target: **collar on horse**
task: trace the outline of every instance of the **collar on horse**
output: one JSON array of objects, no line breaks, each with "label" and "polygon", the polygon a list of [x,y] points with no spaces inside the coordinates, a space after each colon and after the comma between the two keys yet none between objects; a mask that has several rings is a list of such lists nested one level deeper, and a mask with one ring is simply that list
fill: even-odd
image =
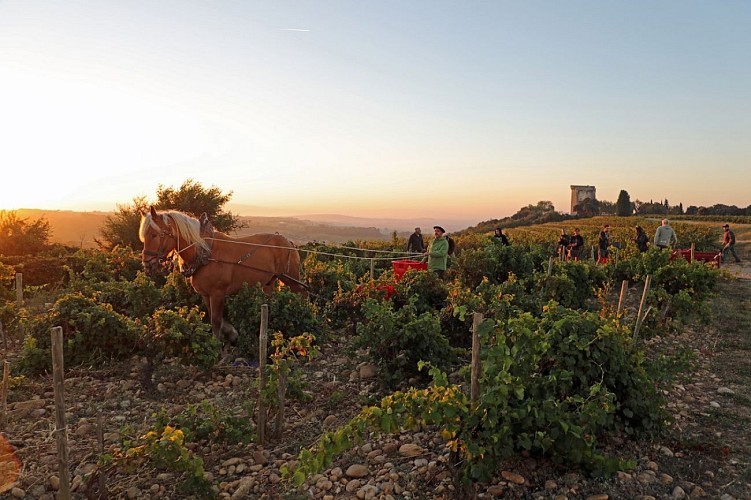
[{"label": "collar on horse", "polygon": [[[180,272],[186,277],[191,277],[202,267],[206,265],[210,261],[213,244],[214,228],[204,211],[199,220],[200,222],[200,236],[208,241],[209,249],[207,250],[200,245],[196,245],[197,247],[194,257],[190,265],[183,265]],[[181,251],[183,251],[191,247],[187,247]],[[178,254],[180,254],[181,250],[178,250]]]}]

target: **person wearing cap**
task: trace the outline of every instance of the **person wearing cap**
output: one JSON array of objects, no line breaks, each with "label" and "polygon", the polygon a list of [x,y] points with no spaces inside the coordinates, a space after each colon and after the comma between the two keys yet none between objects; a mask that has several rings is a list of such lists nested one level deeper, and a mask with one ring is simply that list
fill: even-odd
[{"label": "person wearing cap", "polygon": [[669,225],[668,219],[663,219],[661,225],[657,228],[654,239],[654,245],[661,249],[665,249],[672,244],[677,245],[678,241],[676,233]]},{"label": "person wearing cap", "polygon": [[441,279],[446,272],[449,249],[448,239],[444,236],[446,231],[440,226],[434,226],[434,239],[429,242],[423,262],[428,261],[428,270],[435,272]]},{"label": "person wearing cap", "polygon": [[425,250],[424,242],[420,227],[416,227],[414,232],[409,238],[408,242],[407,251],[413,253],[418,253],[422,254]]},{"label": "person wearing cap", "polygon": [[728,224],[724,224],[723,227],[724,232],[723,237],[722,262],[725,262],[727,258],[727,254],[731,252],[737,263],[741,262],[735,251],[735,247],[736,239],[734,232],[730,229]]}]

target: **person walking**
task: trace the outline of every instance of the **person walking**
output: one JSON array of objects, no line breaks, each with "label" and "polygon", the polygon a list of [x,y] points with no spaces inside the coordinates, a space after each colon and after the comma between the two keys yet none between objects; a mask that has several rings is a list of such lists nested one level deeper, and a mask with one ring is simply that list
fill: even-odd
[{"label": "person walking", "polygon": [[678,240],[675,231],[670,227],[668,219],[663,219],[660,226],[657,228],[654,239],[654,245],[661,249],[664,249],[671,245],[677,246]]},{"label": "person walking", "polygon": [[642,253],[648,251],[648,238],[643,228],[639,225],[635,226],[636,236],[634,239],[634,243],[636,244],[638,250]]},{"label": "person walking", "polygon": [[425,245],[421,231],[421,227],[416,227],[413,234],[409,238],[407,248],[407,252],[423,254],[425,251]]},{"label": "person walking", "polygon": [[598,244],[598,255],[597,264],[607,264],[609,255],[609,225],[605,224],[599,235]]},{"label": "person walking", "polygon": [[731,253],[735,259],[736,264],[737,263],[741,262],[735,251],[736,238],[734,232],[730,229],[728,224],[723,224],[723,239],[722,260],[724,263],[727,259],[727,254]]},{"label": "person walking", "polygon": [[503,233],[501,228],[497,227],[494,231],[494,237],[496,242],[501,244],[505,246],[509,246],[511,244],[510,243],[507,236]]},{"label": "person walking", "polygon": [[443,278],[446,270],[449,250],[449,245],[448,240],[445,236],[445,230],[440,226],[434,226],[434,239],[429,242],[425,256],[422,261],[428,261],[428,270],[435,272],[439,277]]},{"label": "person walking", "polygon": [[582,250],[584,246],[584,240],[580,233],[579,228],[574,228],[574,234],[570,237],[569,251],[570,259],[574,261],[578,261]]}]

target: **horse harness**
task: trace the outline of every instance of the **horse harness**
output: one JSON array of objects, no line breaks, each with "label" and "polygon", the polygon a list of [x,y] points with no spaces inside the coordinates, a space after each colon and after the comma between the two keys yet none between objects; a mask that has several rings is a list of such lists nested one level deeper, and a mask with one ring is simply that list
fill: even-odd
[{"label": "horse harness", "polygon": [[[270,278],[265,284],[266,287],[275,281],[276,279],[293,281],[297,284],[302,286],[307,289],[307,284],[303,283],[296,279],[288,275],[291,264],[292,247],[289,249],[287,262],[286,271],[280,275],[265,269],[258,268],[245,263],[259,248],[267,245],[272,238],[279,233],[274,235],[270,235],[263,243],[253,244],[258,246],[252,249],[235,262],[223,261],[218,259],[212,258],[210,254],[201,249],[197,253],[193,265],[188,269],[192,272],[188,275],[183,271],[184,276],[191,276],[210,261],[214,262],[237,265],[261,272],[271,274]],[[211,236],[213,236],[213,228],[211,228]]]}]

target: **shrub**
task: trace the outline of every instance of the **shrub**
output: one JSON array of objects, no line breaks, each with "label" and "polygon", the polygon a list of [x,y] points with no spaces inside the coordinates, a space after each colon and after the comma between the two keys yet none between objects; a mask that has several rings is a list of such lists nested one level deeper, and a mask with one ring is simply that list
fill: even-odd
[{"label": "shrub", "polygon": [[446,366],[451,359],[451,351],[447,338],[440,332],[440,321],[437,312],[424,312],[418,316],[413,299],[396,311],[391,302],[368,299],[364,306],[365,320],[357,325],[358,336],[355,340],[355,346],[368,348],[369,355],[373,362],[380,367],[381,378],[387,386],[393,387],[407,379],[418,374],[418,361],[429,361],[437,366]]},{"label": "shrub", "polygon": [[262,304],[269,304],[269,331],[281,331],[286,338],[312,333],[319,339],[325,339],[316,307],[302,295],[294,293],[285,286],[266,296],[259,285],[252,287],[245,285],[242,290],[235,295],[227,297],[225,317],[235,327],[239,334],[237,345],[243,356],[249,359],[258,359],[258,340],[261,322],[260,317]]},{"label": "shrub", "polygon": [[448,293],[447,287],[444,281],[435,274],[436,273],[410,269],[403,276],[401,280],[394,285],[395,294],[392,299],[396,308],[402,307],[412,299],[418,315],[424,312],[439,310],[445,306]]},{"label": "shrub", "polygon": [[222,345],[220,341],[212,334],[211,328],[203,319],[204,314],[195,306],[191,308],[179,307],[173,310],[162,308],[157,309],[146,321],[143,331],[143,339],[149,359],[153,361],[165,357],[176,357],[185,363],[205,369],[211,368],[219,361]]},{"label": "shrub", "polygon": [[329,322],[329,326],[334,329],[349,327],[353,335],[355,332],[356,324],[364,319],[363,306],[368,299],[385,300],[387,295],[387,282],[382,283],[368,279],[356,285],[352,288],[344,288],[344,283],[342,283],[330,302],[326,304],[324,311],[324,316]]},{"label": "shrub", "polygon": [[[64,358],[66,366],[85,364],[100,365],[110,359],[122,359],[131,355],[138,350],[138,326],[130,319],[114,311],[111,305],[104,303],[97,303],[94,299],[78,293],[65,294],[57,300],[49,314],[43,314],[26,319],[24,327],[27,335],[33,338],[26,340],[22,362],[24,369],[37,373],[51,369],[51,362],[48,352],[51,344],[50,329],[54,326],[61,326],[63,330],[64,346]],[[48,353],[43,358],[39,356],[39,351]]]},{"label": "shrub", "polygon": [[461,283],[471,288],[479,285],[483,278],[487,278],[492,283],[497,284],[506,281],[510,273],[520,276],[530,276],[535,268],[535,261],[532,254],[526,249],[520,246],[506,246],[494,244],[489,244],[484,247],[464,251],[456,260],[454,268]]}]

